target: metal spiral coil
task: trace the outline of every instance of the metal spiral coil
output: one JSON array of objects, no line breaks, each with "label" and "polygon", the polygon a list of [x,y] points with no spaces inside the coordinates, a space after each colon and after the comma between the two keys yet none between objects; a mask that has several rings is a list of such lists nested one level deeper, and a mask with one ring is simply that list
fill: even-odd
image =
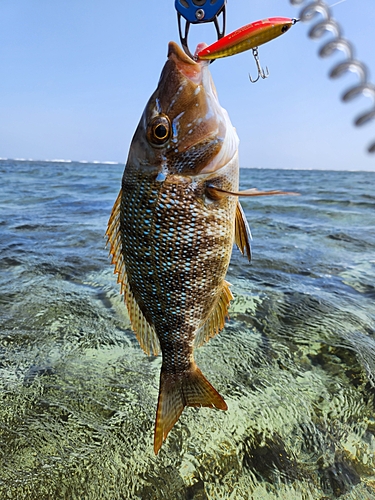
[{"label": "metal spiral coil", "polygon": [[[305,6],[301,11],[299,16],[301,20],[307,22],[312,20],[317,14],[321,14],[324,19],[313,26],[309,31],[308,36],[313,39],[319,39],[328,31],[333,33],[335,38],[326,43],[320,48],[319,53],[320,57],[325,57],[329,56],[336,50],[342,50],[346,55],[346,59],[332,68],[329,74],[329,78],[337,78],[349,71],[357,73],[359,77],[359,83],[345,92],[342,96],[342,101],[347,102],[360,95],[371,96],[374,101],[373,107],[369,111],[362,114],[356,118],[354,122],[356,126],[360,126],[375,118],[375,85],[368,81],[368,70],[365,64],[354,58],[354,48],[352,44],[342,36],[342,30],[339,24],[332,16],[328,5],[323,0],[316,0]],[[306,0],[290,0],[291,4],[296,6],[304,3]],[[375,141],[368,148],[369,153],[375,153]]]}]

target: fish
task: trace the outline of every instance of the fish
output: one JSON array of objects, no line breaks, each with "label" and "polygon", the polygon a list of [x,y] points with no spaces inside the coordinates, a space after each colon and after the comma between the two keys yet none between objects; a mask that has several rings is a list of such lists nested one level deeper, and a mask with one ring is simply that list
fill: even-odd
[{"label": "fish", "polygon": [[[175,42],[170,42],[166,61],[156,89],[148,101],[132,140],[122,179],[121,189],[113,207],[106,233],[115,273],[121,288],[135,335],[146,354],[155,356],[162,352],[162,362],[154,434],[154,453],[158,453],[164,441],[186,407],[208,407],[226,411],[228,407],[224,399],[201,372],[194,359],[194,350],[218,334],[225,324],[230,303],[233,298],[226,276],[234,242],[247,258],[251,259],[250,230],[238,198],[239,180],[238,137],[226,111],[220,106],[217,94],[209,69],[209,61],[190,59]],[[243,192],[246,196],[257,196],[263,193],[254,188]],[[272,194],[283,193],[275,190]]]}]

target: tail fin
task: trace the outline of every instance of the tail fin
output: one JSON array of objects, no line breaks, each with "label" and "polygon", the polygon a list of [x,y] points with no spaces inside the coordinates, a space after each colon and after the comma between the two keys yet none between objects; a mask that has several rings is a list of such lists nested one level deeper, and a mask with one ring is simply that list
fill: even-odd
[{"label": "tail fin", "polygon": [[159,395],[155,426],[154,443],[154,449],[156,455],[163,443],[172,428],[179,418],[185,406],[201,407],[201,406],[227,410],[227,405],[222,397],[208,381],[194,362],[190,371],[187,371],[182,374],[169,374],[162,368],[160,376],[160,384]]}]

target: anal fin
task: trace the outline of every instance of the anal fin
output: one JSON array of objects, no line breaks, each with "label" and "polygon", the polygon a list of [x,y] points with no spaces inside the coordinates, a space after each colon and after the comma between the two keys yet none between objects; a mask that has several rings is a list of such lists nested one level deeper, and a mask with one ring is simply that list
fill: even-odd
[{"label": "anal fin", "polygon": [[219,333],[225,324],[225,321],[228,316],[228,312],[230,301],[234,298],[230,290],[230,284],[224,280],[222,292],[218,301],[210,315],[204,324],[199,330],[196,335],[194,342],[195,347],[199,347]]},{"label": "anal fin", "polygon": [[111,263],[115,265],[114,273],[119,275],[117,281],[121,287],[120,292],[124,294],[124,298],[129,315],[132,327],[139,342],[145,353],[149,355],[151,354],[156,355],[160,352],[160,344],[153,326],[149,324],[139,306],[132,292],[127,276],[122,246],[121,229],[120,223],[122,190],[121,189],[113,207],[106,232],[107,240],[107,245],[109,245],[109,253],[112,257]]}]

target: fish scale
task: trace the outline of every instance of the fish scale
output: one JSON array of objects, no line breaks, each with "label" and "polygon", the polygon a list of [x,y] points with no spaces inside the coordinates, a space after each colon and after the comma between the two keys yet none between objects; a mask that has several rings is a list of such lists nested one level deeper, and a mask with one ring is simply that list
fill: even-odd
[{"label": "fish scale", "polygon": [[[217,289],[221,285],[227,271],[233,240],[234,223],[228,225],[228,219],[233,221],[237,200],[229,197],[218,204],[210,203],[205,205],[201,198],[204,187],[204,180],[193,190],[188,179],[181,183],[176,183],[173,178],[167,178],[163,183],[153,182],[147,176],[142,182],[136,175],[136,183],[130,169],[127,169],[123,178],[122,217],[121,224],[125,261],[129,282],[137,301],[145,315],[151,323],[160,328],[162,336],[164,328],[170,328],[173,335],[178,327],[191,328],[191,335],[202,325],[217,299]],[[232,183],[226,182],[227,189],[237,188]],[[135,186],[138,197],[134,196],[131,186]],[[148,249],[150,255],[144,256],[144,248]],[[135,219],[140,220],[138,224],[134,224]]]},{"label": "fish scale", "polygon": [[225,279],[234,240],[242,252],[250,256],[250,232],[236,196],[229,193],[238,190],[238,138],[226,112],[220,105],[209,71],[209,63],[192,61],[176,44],[170,42],[168,57],[156,90],[149,100],[133,138],[122,181],[122,188],[113,208],[107,231],[112,258],[134,331],[146,354],[162,352],[162,363],[154,439],[154,449],[156,454],[186,406],[203,406],[225,410],[227,406],[223,398],[204,376],[194,361],[194,349],[216,335],[224,326],[232,295]]}]

